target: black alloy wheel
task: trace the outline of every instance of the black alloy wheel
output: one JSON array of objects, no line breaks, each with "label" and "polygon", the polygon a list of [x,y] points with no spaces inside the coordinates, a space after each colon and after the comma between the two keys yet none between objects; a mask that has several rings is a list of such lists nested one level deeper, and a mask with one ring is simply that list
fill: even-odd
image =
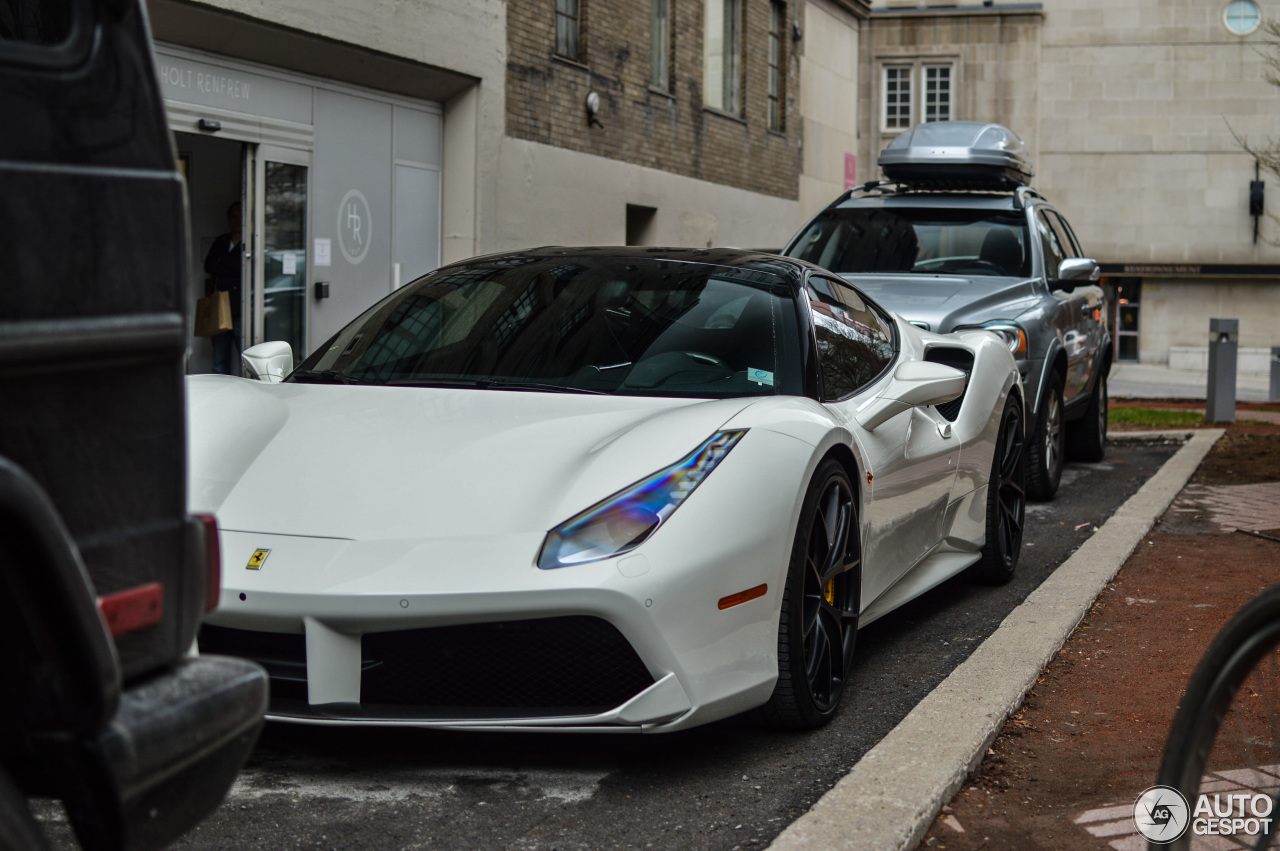
[{"label": "black alloy wheel", "polygon": [[860,534],[852,485],[841,463],[829,458],[819,466],[806,494],[794,543],[781,607],[778,640],[779,675],[772,698],[757,712],[767,726],[789,729],[813,728],[828,722],[837,710],[851,666],[856,639],[860,598]]},{"label": "black alloy wheel", "polygon": [[1023,536],[1026,502],[1026,477],[1024,425],[1021,402],[1016,395],[1010,395],[1003,412],[987,492],[986,539],[980,560],[971,569],[971,576],[978,581],[990,584],[1004,584],[1012,579],[1019,559]]},{"label": "black alloy wheel", "polygon": [[1058,489],[1064,464],[1065,442],[1063,390],[1062,380],[1056,373],[1049,376],[1028,454],[1027,493],[1031,499],[1041,501],[1051,500]]}]

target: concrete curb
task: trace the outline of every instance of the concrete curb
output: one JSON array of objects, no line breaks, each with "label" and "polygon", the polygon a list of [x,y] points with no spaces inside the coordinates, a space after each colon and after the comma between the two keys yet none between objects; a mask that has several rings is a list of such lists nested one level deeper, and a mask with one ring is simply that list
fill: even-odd
[{"label": "concrete curb", "polygon": [[[771,844],[772,849],[866,849],[904,851],[918,845],[942,806],[950,800],[1010,716],[1135,547],[1184,486],[1215,442],[1225,433],[1220,428],[1193,431],[1189,441],[1085,543],[1001,623],[1000,627],[857,763],[841,781]],[[1171,432],[1182,438],[1187,432]]]}]

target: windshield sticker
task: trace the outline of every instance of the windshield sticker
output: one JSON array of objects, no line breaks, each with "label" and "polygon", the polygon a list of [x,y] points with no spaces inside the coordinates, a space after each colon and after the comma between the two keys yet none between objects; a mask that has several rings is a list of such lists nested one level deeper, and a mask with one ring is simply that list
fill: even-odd
[{"label": "windshield sticker", "polygon": [[754,368],[748,368],[747,372],[748,380],[756,383],[760,385],[765,385],[774,386],[774,373],[772,372]]}]

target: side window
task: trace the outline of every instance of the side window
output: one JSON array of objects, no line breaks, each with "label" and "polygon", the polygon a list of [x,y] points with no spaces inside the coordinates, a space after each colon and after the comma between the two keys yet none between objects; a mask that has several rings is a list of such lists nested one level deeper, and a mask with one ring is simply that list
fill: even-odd
[{"label": "side window", "polygon": [[88,0],[0,0],[0,66],[8,65],[42,68],[63,68],[78,64],[84,60],[93,44],[93,15]]},{"label": "side window", "polygon": [[1050,224],[1043,209],[1036,209],[1035,216],[1037,229],[1043,248],[1046,279],[1055,281],[1061,263],[1067,256],[1063,248],[1063,242]]},{"label": "side window", "polygon": [[1072,229],[1063,216],[1055,211],[1050,211],[1050,219],[1056,227],[1057,232],[1065,239],[1064,248],[1068,250],[1070,257],[1086,257]]},{"label": "side window", "polygon": [[807,291],[818,343],[818,357],[822,373],[825,398],[832,400],[845,398],[869,383],[883,371],[893,358],[893,338],[891,330],[882,318],[864,302],[857,292],[843,283],[818,275],[810,275]]},{"label": "side window", "polygon": [[72,29],[73,11],[73,0],[5,0],[0,6],[0,51],[5,51],[10,43],[47,46],[62,44],[69,38]]}]

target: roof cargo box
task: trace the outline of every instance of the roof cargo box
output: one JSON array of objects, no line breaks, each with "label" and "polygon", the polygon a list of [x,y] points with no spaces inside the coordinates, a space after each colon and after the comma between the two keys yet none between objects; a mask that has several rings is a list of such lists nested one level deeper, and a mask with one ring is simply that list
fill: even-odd
[{"label": "roof cargo box", "polygon": [[887,177],[893,181],[914,186],[963,189],[1010,189],[1027,184],[1033,172],[1026,158],[1026,145],[1015,133],[1002,125],[979,122],[936,122],[917,125],[895,139],[881,152],[878,162]]}]

